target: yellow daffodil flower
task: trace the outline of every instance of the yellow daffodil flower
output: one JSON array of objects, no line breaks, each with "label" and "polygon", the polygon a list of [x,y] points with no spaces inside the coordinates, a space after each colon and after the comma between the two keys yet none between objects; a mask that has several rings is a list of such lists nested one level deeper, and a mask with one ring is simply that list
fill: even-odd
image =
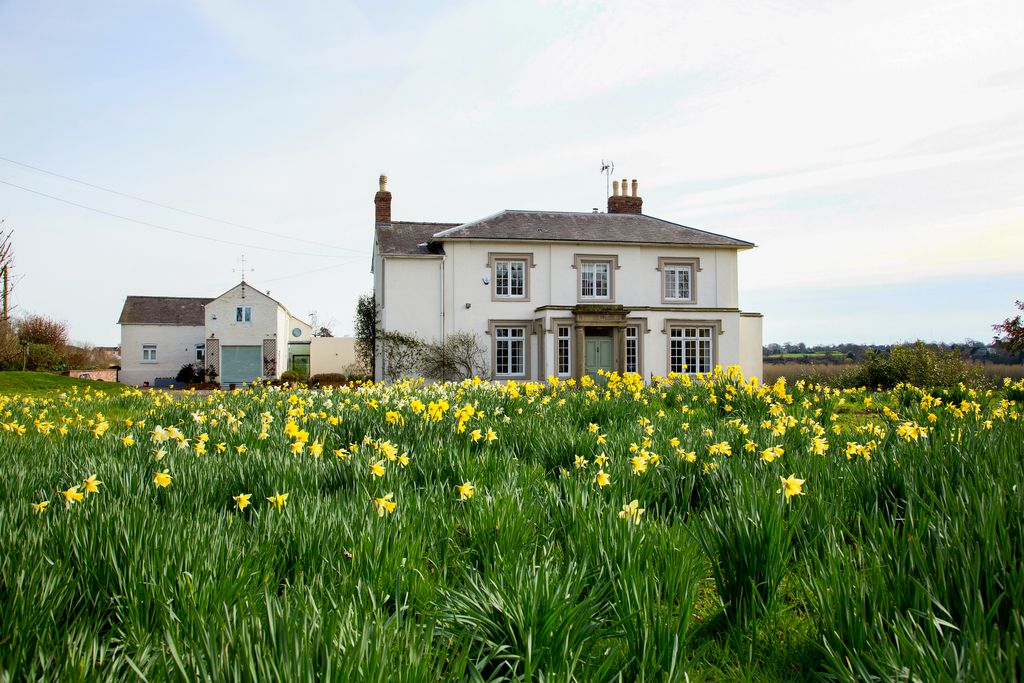
[{"label": "yellow daffodil flower", "polygon": [[236,506],[239,511],[243,511],[246,507],[250,505],[250,499],[252,494],[247,493],[243,493],[232,497],[235,502],[236,502]]},{"label": "yellow daffodil flower", "polygon": [[782,490],[787,500],[792,497],[798,495],[804,495],[802,487],[805,482],[803,479],[797,479],[792,474],[787,478],[780,476],[780,481],[783,487]]},{"label": "yellow daffodil flower", "polygon": [[289,493],[275,493],[275,495],[267,498],[268,501],[279,511],[285,506]]},{"label": "yellow daffodil flower", "polygon": [[623,505],[622,509],[618,514],[619,517],[633,523],[639,523],[639,519],[646,509],[638,507],[638,500],[634,499],[630,503]]},{"label": "yellow daffodil flower", "polygon": [[75,502],[81,502],[84,497],[84,492],[79,491],[80,485],[75,485],[66,490],[61,492],[68,507]]},{"label": "yellow daffodil flower", "polygon": [[385,496],[374,499],[374,505],[378,515],[382,517],[386,514],[393,514],[397,504],[393,500],[393,493],[387,493]]},{"label": "yellow daffodil flower", "polygon": [[153,481],[156,486],[162,488],[167,488],[170,484],[173,476],[169,475],[169,470],[166,469],[161,472],[155,473]]},{"label": "yellow daffodil flower", "polygon": [[471,482],[467,481],[462,484],[457,486],[456,487],[460,496],[460,500],[465,501],[471,499],[475,494],[475,487]]}]

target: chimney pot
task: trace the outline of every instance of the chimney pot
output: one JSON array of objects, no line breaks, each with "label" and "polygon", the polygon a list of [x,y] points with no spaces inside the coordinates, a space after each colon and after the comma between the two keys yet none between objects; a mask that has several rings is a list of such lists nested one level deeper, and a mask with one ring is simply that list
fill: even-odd
[{"label": "chimney pot", "polygon": [[387,175],[381,174],[379,178],[379,189],[374,198],[375,208],[375,222],[378,226],[391,224],[391,203],[392,195],[387,189]]},{"label": "chimney pot", "polygon": [[608,214],[642,214],[642,199],[638,194],[638,180],[632,179],[631,193],[628,179],[621,179],[621,195],[619,181],[613,181],[613,185],[615,189],[613,196],[609,197],[608,202]]},{"label": "chimney pot", "polygon": [[613,190],[613,196],[619,196],[619,182],[620,181],[616,180],[612,182]]}]

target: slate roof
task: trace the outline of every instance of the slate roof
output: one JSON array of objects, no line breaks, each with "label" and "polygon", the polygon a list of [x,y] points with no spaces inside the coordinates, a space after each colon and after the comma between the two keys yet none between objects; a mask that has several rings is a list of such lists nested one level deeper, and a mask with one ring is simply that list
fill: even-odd
[{"label": "slate roof", "polygon": [[491,216],[433,233],[434,240],[469,239],[523,240],[620,243],[663,244],[681,246],[752,248],[753,243],[667,221],[642,214],[633,214],[505,210]]},{"label": "slate roof", "polygon": [[424,255],[443,252],[429,252],[425,244],[431,241],[433,235],[440,231],[458,226],[458,223],[439,223],[396,221],[376,228],[376,236],[380,254],[384,256],[393,255]]},{"label": "slate roof", "polygon": [[205,326],[205,317],[204,306],[214,299],[207,298],[164,297],[154,296],[127,296],[117,324],[153,324],[195,326]]}]

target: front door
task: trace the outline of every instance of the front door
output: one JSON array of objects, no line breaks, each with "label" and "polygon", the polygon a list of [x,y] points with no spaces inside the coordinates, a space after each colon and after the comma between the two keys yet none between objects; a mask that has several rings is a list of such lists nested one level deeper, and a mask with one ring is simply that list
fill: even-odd
[{"label": "front door", "polygon": [[600,368],[607,372],[611,372],[613,368],[613,345],[611,337],[599,336],[586,336],[585,341],[585,373],[593,377],[597,376],[597,372]]}]

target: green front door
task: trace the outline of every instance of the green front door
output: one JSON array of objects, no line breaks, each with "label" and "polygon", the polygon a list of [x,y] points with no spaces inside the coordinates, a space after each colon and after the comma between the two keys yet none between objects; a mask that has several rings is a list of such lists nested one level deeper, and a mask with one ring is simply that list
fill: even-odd
[{"label": "green front door", "polygon": [[596,376],[599,369],[603,369],[607,372],[611,372],[613,368],[613,346],[611,337],[588,337],[585,338],[585,373],[593,377]]}]

